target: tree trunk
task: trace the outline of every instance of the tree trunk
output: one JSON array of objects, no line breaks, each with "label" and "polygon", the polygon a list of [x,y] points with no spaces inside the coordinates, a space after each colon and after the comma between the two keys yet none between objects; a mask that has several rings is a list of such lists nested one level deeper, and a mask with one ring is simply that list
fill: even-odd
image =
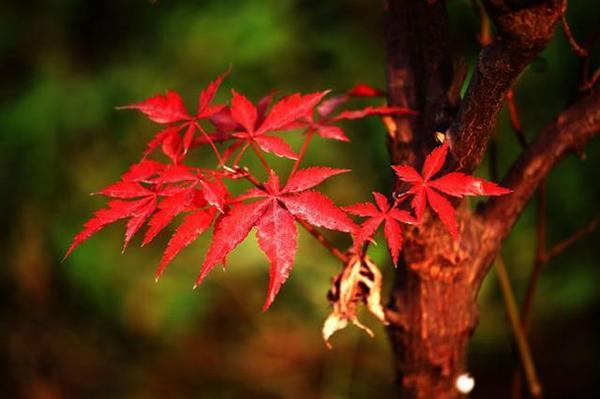
[{"label": "tree trunk", "polygon": [[[389,326],[388,331],[394,354],[394,362],[399,398],[452,398],[460,395],[455,386],[456,377],[466,371],[466,347],[477,320],[477,309],[470,278],[468,257],[464,257],[439,222],[426,218],[422,226],[411,230],[405,238],[402,262],[398,267],[388,312]],[[435,131],[445,131],[449,126],[453,107],[447,95],[452,79],[452,64],[447,42],[447,19],[444,1],[434,2],[402,0],[385,0],[384,7],[388,94],[390,103],[411,108],[419,112],[416,118],[396,120],[395,130],[390,131],[389,144],[390,156],[393,164],[404,163],[420,165],[425,155],[435,144]],[[465,244],[470,236],[461,238]]]},{"label": "tree trunk", "polygon": [[[469,339],[477,323],[477,293],[501,244],[542,179],[562,156],[575,148],[579,148],[600,129],[600,94],[594,92],[566,110],[553,124],[544,129],[514,164],[501,185],[513,190],[514,194],[494,199],[476,211],[471,211],[457,201],[460,240],[453,240],[438,220],[425,213],[423,224],[406,231],[402,261],[398,268],[387,315],[390,322],[388,330],[394,353],[399,397],[436,399],[461,397],[456,385],[456,378],[467,371],[466,352]],[[393,164],[408,163],[418,168],[435,144],[436,132],[441,132],[450,143],[451,169],[471,173],[481,161],[505,96],[523,70],[551,39],[554,29],[564,10],[564,0],[481,0],[496,28],[496,39],[482,50],[464,98],[458,97],[465,73],[465,67],[453,73],[451,54],[449,50],[446,5],[445,0],[384,0],[384,28],[388,98],[389,104],[412,108],[419,113],[410,119],[398,118],[393,126],[388,125],[390,158]],[[405,191],[403,186],[396,184],[396,192]]]},{"label": "tree trunk", "polygon": [[459,214],[461,239],[456,243],[437,220],[426,217],[422,226],[415,228],[408,233],[405,241],[403,264],[398,266],[388,313],[390,321],[388,332],[393,348],[399,398],[454,398],[462,395],[456,387],[456,378],[467,372],[466,351],[469,339],[476,325],[478,313],[476,299],[479,284],[476,266],[479,262],[478,253],[484,253],[481,239],[482,227],[478,217],[461,207]]},{"label": "tree trunk", "polygon": [[389,333],[395,357],[395,367],[399,397],[404,398],[452,398],[461,396],[455,386],[457,377],[466,372],[466,361],[465,357],[468,340],[475,325],[477,311],[474,299],[470,293],[470,288],[463,278],[459,277],[450,282],[433,277],[429,278],[409,268],[404,268],[398,275],[395,283],[391,306],[398,309],[396,322],[390,326]]},{"label": "tree trunk", "polygon": [[477,324],[477,308],[476,299],[480,286],[490,269],[491,263],[499,251],[503,238],[507,236],[528,201],[553,166],[568,152],[582,148],[587,140],[600,132],[600,90],[583,98],[563,112],[557,120],[541,131],[536,139],[518,159],[502,181],[503,186],[513,189],[512,195],[493,199],[475,211],[470,211],[463,203],[458,210],[459,240],[455,241],[437,219],[426,213],[422,224],[408,230],[405,235],[402,261],[398,266],[389,306],[386,315],[390,323],[388,331],[393,350],[399,398],[453,398],[462,396],[456,387],[456,378],[466,371],[466,351],[469,338]]}]

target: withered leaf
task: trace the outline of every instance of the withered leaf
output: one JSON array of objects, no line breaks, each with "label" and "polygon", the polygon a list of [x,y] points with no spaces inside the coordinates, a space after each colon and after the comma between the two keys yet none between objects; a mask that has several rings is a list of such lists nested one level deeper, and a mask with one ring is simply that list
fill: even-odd
[{"label": "withered leaf", "polygon": [[328,298],[333,306],[333,310],[324,323],[322,330],[323,337],[326,344],[330,348],[329,338],[337,331],[345,328],[349,322],[362,329],[371,336],[375,334],[358,320],[357,313],[361,303],[365,304],[370,312],[385,325],[387,324],[383,308],[381,304],[381,287],[382,279],[381,274],[375,263],[366,257],[362,259],[358,256],[352,256],[341,272],[341,273],[334,277],[332,285],[328,293]]}]

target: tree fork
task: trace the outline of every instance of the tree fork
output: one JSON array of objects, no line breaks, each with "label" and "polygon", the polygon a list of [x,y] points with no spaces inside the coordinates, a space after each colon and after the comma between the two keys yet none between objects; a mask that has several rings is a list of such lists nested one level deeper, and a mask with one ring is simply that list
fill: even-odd
[{"label": "tree fork", "polygon": [[[419,167],[424,157],[435,144],[435,131],[448,131],[451,151],[456,165],[462,171],[471,172],[482,159],[502,102],[515,80],[524,68],[549,41],[563,10],[563,0],[518,1],[484,0],[484,5],[498,31],[498,39],[483,50],[463,101],[452,101],[453,73],[448,41],[446,4],[444,0],[413,1],[409,0],[384,0],[384,22],[388,99],[391,105],[408,107],[420,113],[410,120],[396,120],[395,130],[388,132],[391,163],[409,163]],[[457,212],[461,240],[453,241],[439,221],[426,215],[421,226],[410,229],[405,236],[404,257],[397,271],[388,311],[390,323],[388,331],[393,350],[399,398],[455,398],[464,395],[456,388],[456,379],[466,371],[466,354],[469,338],[477,323],[477,293],[504,236],[485,224],[481,215],[461,206]],[[402,187],[397,186],[395,192],[402,192]]]}]

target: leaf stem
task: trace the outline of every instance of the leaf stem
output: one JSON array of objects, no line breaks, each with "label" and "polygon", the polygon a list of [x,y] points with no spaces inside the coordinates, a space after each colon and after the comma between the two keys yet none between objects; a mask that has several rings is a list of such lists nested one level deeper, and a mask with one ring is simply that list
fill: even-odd
[{"label": "leaf stem", "polygon": [[331,253],[336,257],[345,265],[348,261],[348,257],[324,236],[317,230],[311,225],[307,222],[301,219],[296,219],[299,224],[303,227],[319,242]]},{"label": "leaf stem", "polygon": [[256,143],[253,140],[249,142],[253,150],[257,156],[268,173],[270,174],[272,170],[268,164],[266,160],[260,151]]},{"label": "leaf stem", "polygon": [[263,190],[265,189],[264,185],[257,180],[249,171],[247,168],[244,168],[237,166],[231,169],[240,176],[244,178],[251,183],[251,184],[260,189]]},{"label": "leaf stem", "polygon": [[246,142],[243,146],[238,154],[235,159],[233,165],[235,167],[237,167],[242,157],[250,144],[250,142]]},{"label": "leaf stem", "polygon": [[392,206],[392,208],[396,208],[399,205],[405,200],[409,193],[410,192],[406,191],[398,195],[394,195],[394,202]]},{"label": "leaf stem", "polygon": [[305,154],[309,144],[314,134],[314,129],[311,127],[309,127],[306,132],[305,140],[304,141],[299,154],[298,158],[295,162],[291,171],[288,179],[292,177],[294,175],[298,168]]},{"label": "leaf stem", "polygon": [[195,121],[194,122],[194,126],[198,128],[201,133],[205,138],[213,150],[218,160],[220,166],[221,166],[225,163],[223,163],[223,159],[219,151],[213,141],[203,128],[202,128],[200,124]]}]

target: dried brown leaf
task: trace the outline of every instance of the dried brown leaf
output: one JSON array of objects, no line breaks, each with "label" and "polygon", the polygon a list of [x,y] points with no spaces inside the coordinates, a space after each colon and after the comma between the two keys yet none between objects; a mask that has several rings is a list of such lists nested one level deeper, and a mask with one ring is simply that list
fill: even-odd
[{"label": "dried brown leaf", "polygon": [[345,328],[350,322],[373,337],[373,332],[358,320],[357,313],[361,303],[365,304],[370,312],[385,325],[387,324],[383,308],[381,304],[381,288],[382,278],[379,269],[369,258],[362,259],[357,256],[352,256],[341,272],[341,273],[334,277],[332,285],[328,294],[328,298],[333,306],[333,310],[324,323],[322,333],[326,346],[331,347],[329,339],[335,332]]}]

